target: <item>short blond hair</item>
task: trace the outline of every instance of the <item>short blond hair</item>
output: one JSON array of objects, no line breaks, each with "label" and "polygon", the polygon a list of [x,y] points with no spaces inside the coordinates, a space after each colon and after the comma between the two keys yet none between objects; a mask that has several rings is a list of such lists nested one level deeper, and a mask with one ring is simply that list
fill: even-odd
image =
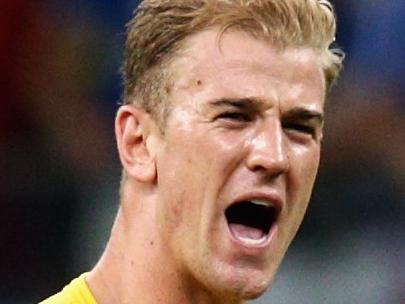
[{"label": "short blond hair", "polygon": [[171,90],[170,64],[171,60],[176,57],[176,52],[182,48],[182,44],[186,38],[208,28],[218,28],[223,32],[231,28],[236,30],[245,32],[257,39],[264,39],[279,48],[292,47],[309,47],[315,50],[320,57],[328,91],[336,80],[342,67],[343,54],[340,50],[331,48],[335,38],[336,28],[336,20],[332,5],[326,0],[144,0],[137,9],[133,18],[128,24],[128,31],[126,45],[126,54],[123,68],[124,88],[123,103],[128,104],[133,103],[149,112],[159,123],[163,123],[168,113],[167,100]]}]

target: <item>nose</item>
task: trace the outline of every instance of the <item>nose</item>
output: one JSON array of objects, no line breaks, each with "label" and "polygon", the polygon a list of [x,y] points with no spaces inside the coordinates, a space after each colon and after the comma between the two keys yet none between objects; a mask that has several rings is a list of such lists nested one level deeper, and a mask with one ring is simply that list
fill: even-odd
[{"label": "nose", "polygon": [[276,119],[271,120],[263,123],[256,132],[249,143],[249,153],[246,159],[246,166],[252,171],[261,172],[271,177],[276,177],[284,173],[289,170],[289,156],[287,144],[285,140],[282,127],[281,122]]}]

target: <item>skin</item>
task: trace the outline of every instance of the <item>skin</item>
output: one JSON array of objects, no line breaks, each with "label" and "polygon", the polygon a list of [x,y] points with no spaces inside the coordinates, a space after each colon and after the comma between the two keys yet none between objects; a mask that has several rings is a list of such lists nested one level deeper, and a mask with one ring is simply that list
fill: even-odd
[{"label": "skin", "polygon": [[[122,202],[109,244],[101,260],[87,278],[90,287],[99,303],[135,303],[140,301],[150,303],[240,303],[259,296],[271,285],[278,267],[303,218],[309,201],[319,164],[325,89],[324,79],[318,58],[313,50],[304,48],[277,49],[267,42],[254,39],[240,32],[227,32],[219,39],[218,30],[208,30],[197,34],[187,40],[186,47],[173,66],[175,84],[170,95],[171,111],[162,134],[150,115],[132,106],[123,106],[117,114],[116,133],[121,160],[128,177],[122,188]],[[268,241],[260,246],[246,246],[232,238],[224,213],[233,202],[248,199],[260,199],[275,202],[281,210]]]}]

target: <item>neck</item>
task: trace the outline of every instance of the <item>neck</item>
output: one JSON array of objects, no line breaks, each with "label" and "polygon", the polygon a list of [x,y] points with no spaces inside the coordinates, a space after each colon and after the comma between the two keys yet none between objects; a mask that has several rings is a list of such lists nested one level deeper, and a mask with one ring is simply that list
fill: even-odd
[{"label": "neck", "polygon": [[146,200],[132,200],[129,205],[124,199],[115,221],[110,240],[102,257],[86,279],[91,291],[99,304],[115,303],[119,304],[140,303],[160,303],[165,304],[177,303],[181,304],[214,303],[226,303],[222,300],[215,300],[212,295],[194,283],[192,277],[179,271],[180,267],[176,263],[167,247],[159,236],[154,202]]}]

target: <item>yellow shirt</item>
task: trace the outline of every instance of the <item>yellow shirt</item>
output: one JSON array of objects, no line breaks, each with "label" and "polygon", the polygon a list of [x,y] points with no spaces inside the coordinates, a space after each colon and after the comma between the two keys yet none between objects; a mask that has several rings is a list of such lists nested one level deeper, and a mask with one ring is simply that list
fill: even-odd
[{"label": "yellow shirt", "polygon": [[75,279],[60,292],[41,302],[38,304],[97,304],[87,285],[85,281],[85,276],[88,274],[84,274]]}]

